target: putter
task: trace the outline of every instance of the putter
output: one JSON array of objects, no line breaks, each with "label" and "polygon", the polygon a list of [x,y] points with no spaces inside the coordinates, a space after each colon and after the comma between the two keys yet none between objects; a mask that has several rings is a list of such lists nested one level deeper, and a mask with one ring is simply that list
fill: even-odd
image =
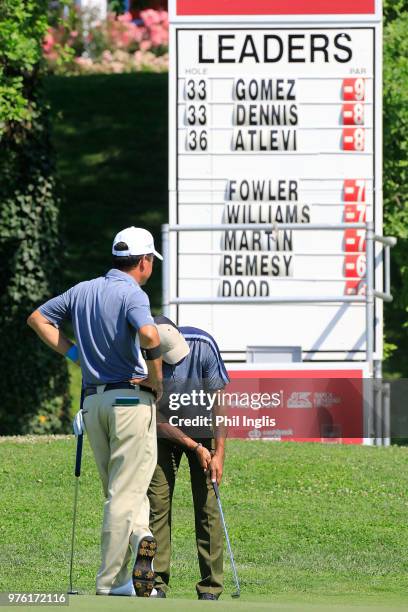
[{"label": "putter", "polygon": [[230,542],[226,524],[224,516],[220,497],[219,493],[219,489],[218,485],[216,481],[212,481],[213,488],[216,496],[217,501],[222,523],[230,558],[236,588],[235,592],[231,594],[231,597],[236,598],[240,598],[240,585],[238,577],[234,559]]},{"label": "putter", "polygon": [[78,491],[79,481],[81,469],[82,451],[83,443],[83,434],[80,434],[77,438],[76,458],[75,467],[75,482],[74,503],[73,514],[72,533],[71,544],[70,567],[69,584],[69,588],[68,595],[78,595],[79,593],[77,590],[73,589],[73,571],[74,551],[75,535],[76,521],[77,511]]}]

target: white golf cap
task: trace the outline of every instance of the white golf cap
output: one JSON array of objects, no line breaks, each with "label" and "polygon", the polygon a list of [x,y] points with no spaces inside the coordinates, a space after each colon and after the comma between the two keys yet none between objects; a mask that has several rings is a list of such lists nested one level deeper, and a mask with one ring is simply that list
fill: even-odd
[{"label": "white golf cap", "polygon": [[[161,260],[163,260],[163,256],[155,250],[153,237],[151,233],[145,229],[132,226],[121,231],[114,238],[112,249],[112,254],[116,256],[121,257],[144,255],[152,253]],[[115,247],[118,243],[124,243],[128,246],[127,250],[116,250]]]},{"label": "white golf cap", "polygon": [[163,361],[171,365],[176,364],[189,354],[190,351],[189,346],[185,339],[176,326],[171,320],[161,314],[160,316],[154,316],[155,325],[156,324],[160,339],[160,346]]}]

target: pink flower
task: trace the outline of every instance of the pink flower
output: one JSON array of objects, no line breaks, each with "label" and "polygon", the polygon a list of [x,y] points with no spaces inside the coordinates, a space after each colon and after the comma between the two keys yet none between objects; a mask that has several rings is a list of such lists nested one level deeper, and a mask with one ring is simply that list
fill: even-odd
[{"label": "pink flower", "polygon": [[126,47],[129,44],[130,40],[127,32],[123,32],[120,38],[121,45],[122,47]]},{"label": "pink flower", "polygon": [[155,24],[156,24],[160,23],[160,19],[159,12],[152,9],[147,9],[145,10],[140,12],[140,16],[146,26],[149,27]]},{"label": "pink flower", "polygon": [[103,61],[108,62],[112,61],[113,57],[111,52],[108,50],[104,50],[102,54],[102,57]]},{"label": "pink flower", "polygon": [[132,16],[130,12],[127,12],[123,14],[118,16],[117,19],[119,22],[126,23],[132,22],[133,17]]},{"label": "pink flower", "polygon": [[164,10],[161,10],[157,12],[159,12],[159,16],[161,24],[165,27],[168,27],[169,22],[168,17],[168,12]]},{"label": "pink flower", "polygon": [[133,41],[139,43],[143,40],[144,35],[146,31],[145,28],[136,26],[133,31],[132,34]]},{"label": "pink flower", "polygon": [[46,54],[50,53],[55,43],[55,41],[51,28],[45,36],[43,42],[43,49]]},{"label": "pink flower", "polygon": [[70,35],[73,39],[74,38],[78,37],[78,31],[74,30],[73,29],[70,33]]},{"label": "pink flower", "polygon": [[150,40],[143,40],[140,44],[140,49],[143,51],[147,51],[151,48],[152,44]]},{"label": "pink flower", "polygon": [[166,44],[168,40],[168,37],[166,32],[162,27],[161,25],[152,25],[150,29],[150,39],[153,47],[154,46],[160,46]]},{"label": "pink flower", "polygon": [[86,67],[91,67],[93,64],[92,59],[90,58],[79,56],[81,57],[78,57],[74,58],[74,60],[79,66]]}]

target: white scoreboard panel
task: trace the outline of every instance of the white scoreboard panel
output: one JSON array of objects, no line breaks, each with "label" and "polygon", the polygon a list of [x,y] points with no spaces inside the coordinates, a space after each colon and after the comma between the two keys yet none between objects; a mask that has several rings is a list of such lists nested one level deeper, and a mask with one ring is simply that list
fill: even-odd
[{"label": "white scoreboard panel", "polygon": [[[231,224],[231,230],[173,233],[170,237],[170,295],[179,298],[300,297],[358,295],[364,292],[366,264],[365,230],[279,230],[279,223],[328,224],[374,221],[376,232],[382,234],[381,139],[381,23],[375,13],[370,16],[263,16],[258,23],[255,16],[179,17],[174,3],[171,31],[170,116],[170,224],[195,225]],[[303,360],[365,360],[365,303],[333,303],[320,304],[173,304],[169,313],[180,325],[196,325],[214,334],[227,361],[245,359],[246,346],[302,346]],[[382,309],[376,304],[375,358],[382,356]],[[265,224],[263,231],[236,231],[232,226],[236,224]],[[382,290],[382,264],[379,250],[376,254],[376,288]]]}]

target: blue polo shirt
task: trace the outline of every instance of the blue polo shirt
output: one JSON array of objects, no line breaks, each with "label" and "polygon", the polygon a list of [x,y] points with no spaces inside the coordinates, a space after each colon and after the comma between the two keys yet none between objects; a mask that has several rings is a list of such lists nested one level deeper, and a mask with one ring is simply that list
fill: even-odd
[{"label": "blue polo shirt", "polygon": [[155,325],[150,310],[149,300],[146,294],[131,276],[117,269],[111,269],[105,276],[80,283],[42,305],[39,310],[43,316],[57,327],[66,320],[70,320],[73,326],[75,337],[79,352],[84,387],[105,383],[126,381],[132,378],[144,378],[147,374],[147,368],[141,353],[137,331],[145,325]]},{"label": "blue polo shirt", "polygon": [[[229,378],[218,347],[216,342],[210,334],[198,328],[183,326],[178,328],[189,345],[190,353],[177,364],[171,365],[163,362],[164,395],[159,405],[159,410],[167,419],[176,415],[178,419],[191,418],[198,416],[212,416],[211,410],[207,410],[208,402],[201,402],[197,405],[192,404],[180,406],[175,410],[170,410],[169,397],[175,394],[191,394],[202,390],[207,393],[213,394],[222,389],[229,383]],[[204,425],[190,427],[178,423],[179,428],[193,438],[201,438],[212,437],[213,433],[212,429]]]}]

